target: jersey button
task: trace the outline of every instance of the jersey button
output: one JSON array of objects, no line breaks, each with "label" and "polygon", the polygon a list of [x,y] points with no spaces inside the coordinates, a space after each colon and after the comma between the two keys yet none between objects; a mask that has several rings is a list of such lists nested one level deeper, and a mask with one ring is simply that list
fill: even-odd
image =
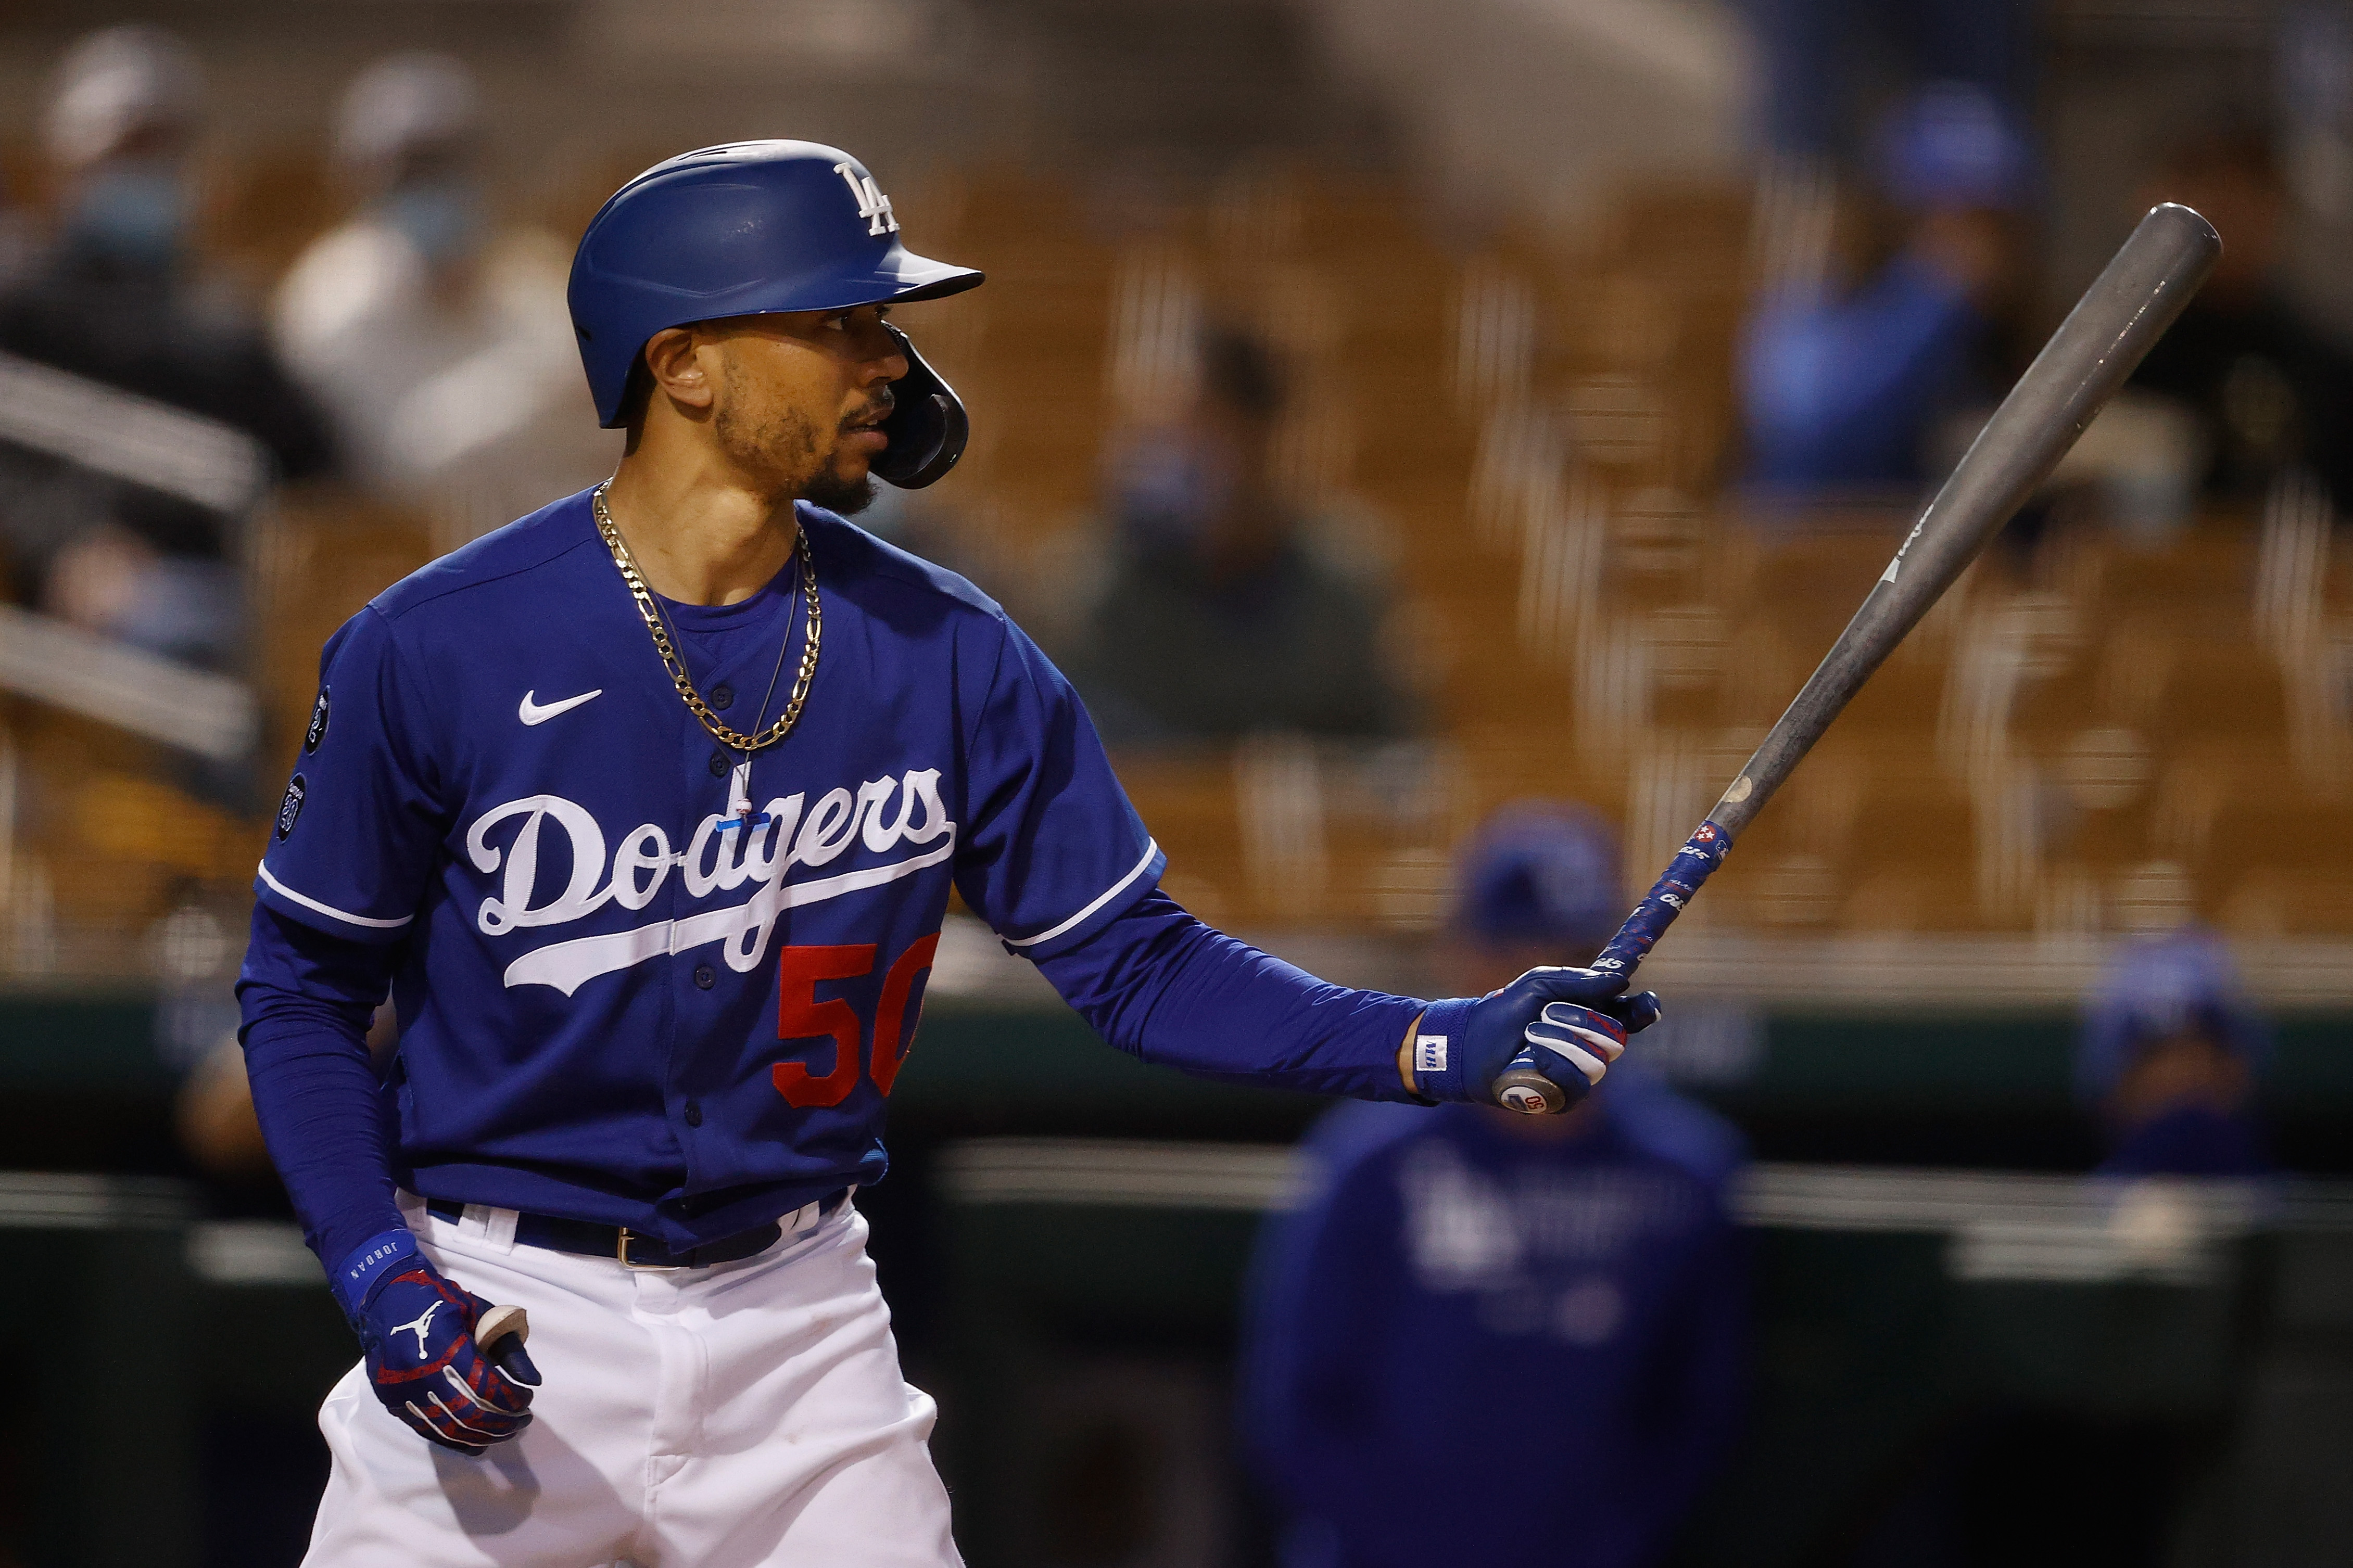
[{"label": "jersey button", "polygon": [[705,964],[697,966],[693,973],[693,981],[699,988],[709,990],[715,984],[716,977],[715,970],[712,966]]},{"label": "jersey button", "polygon": [[683,1119],[689,1127],[701,1127],[703,1119],[702,1110],[697,1102],[690,1100],[686,1103],[683,1112]]},{"label": "jersey button", "polygon": [[711,691],[708,700],[710,706],[718,710],[724,711],[732,706],[734,695],[731,686],[722,683]]},{"label": "jersey button", "polygon": [[709,763],[709,770],[714,777],[725,777],[733,765],[733,761],[726,752],[717,752],[712,754]]}]

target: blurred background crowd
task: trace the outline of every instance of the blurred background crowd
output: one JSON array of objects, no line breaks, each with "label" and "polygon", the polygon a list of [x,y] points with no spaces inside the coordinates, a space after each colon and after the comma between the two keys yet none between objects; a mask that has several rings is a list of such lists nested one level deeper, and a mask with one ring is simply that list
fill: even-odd
[{"label": "blurred background crowd", "polygon": [[[573,241],[607,193],[661,156],[739,136],[798,136],[849,146],[875,171],[915,247],[989,272],[988,287],[899,317],[973,410],[975,446],[950,482],[882,498],[859,521],[998,596],[1078,682],[1188,908],[1336,980],[1442,995],[1593,952],[1798,688],[1979,423],[2142,211],[2171,199],[2207,214],[2227,246],[2214,279],[2047,485],[1819,746],[1645,972],[1671,1010],[1587,1110],[1540,1128],[1192,1087],[1111,1056],[967,918],[952,915],[875,1224],[913,1376],[943,1388],[941,1449],[976,1564],[2338,1563],[2353,1525],[2353,566],[2335,548],[2353,473],[2353,5],[2329,0],[42,0],[0,8],[0,1221],[58,1243],[90,1347],[168,1413],[128,1446],[89,1418],[71,1356],[25,1371],[0,1429],[0,1563],[292,1563],[324,1465],[305,1411],[350,1352],[267,1171],[231,1031],[249,877],[333,626],[406,571],[609,471],[562,299]],[[195,1279],[207,1335],[266,1325],[284,1364],[229,1392],[133,1324],[149,1292]]]}]

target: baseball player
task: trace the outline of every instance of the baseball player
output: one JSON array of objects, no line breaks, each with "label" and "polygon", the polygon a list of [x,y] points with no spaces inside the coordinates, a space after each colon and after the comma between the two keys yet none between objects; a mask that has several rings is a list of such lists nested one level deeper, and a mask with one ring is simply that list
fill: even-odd
[{"label": "baseball player", "polygon": [[[910,254],[888,195],[855,157],[806,142],[755,142],[687,153],[631,180],[591,221],[575,258],[569,302],[600,419],[628,433],[611,480],[546,507],[396,584],[338,631],[264,861],[240,994],[255,1104],[275,1161],[365,1353],[321,1411],[333,1464],[308,1560],[316,1564],[940,1564],[958,1562],[927,1443],[934,1405],[903,1382],[851,1194],[885,1173],[882,1125],[952,889],[1116,1047],[1206,1076],[1376,1100],[1477,1100],[1525,1041],[1577,1087],[1595,1080],[1658,1006],[1607,973],[1538,968],[1484,997],[1429,1001],[1328,985],[1198,922],[1157,889],[1165,859],[1125,798],[1070,685],[986,595],[847,522],[880,479],[915,487],[944,475],[964,447],[965,413],[886,311],[980,285],[982,274]],[[397,1055],[379,1081],[362,1035],[389,989],[402,1026]]]},{"label": "baseball player", "polygon": [[[1245,1338],[1242,1411],[1251,1458],[1288,1517],[1284,1568],[1380,1568],[1380,1564],[1465,1563],[1485,1568],[1642,1568],[1660,1562],[1725,1457],[1743,1406],[1746,1266],[1727,1198],[1745,1157],[1736,1131],[1657,1079],[1622,1072],[1567,1117],[1525,1118],[1494,1107],[1344,1105],[1321,1121],[1303,1146],[1314,1174],[1299,1205],[1272,1218],[1260,1239]],[[1626,912],[1616,856],[1599,820],[1577,809],[1529,802],[1493,817],[1465,848],[1445,960],[1454,982],[1477,986],[1507,982],[1530,952],[1593,956]],[[1464,1508],[1461,1500],[1491,1487],[1497,1451],[1514,1454],[1514,1507]]]},{"label": "baseball player", "polygon": [[2097,1170],[2110,1175],[2263,1176],[2274,1171],[2257,1110],[2258,1083],[2271,1054],[2271,1031],[2244,992],[2226,946],[2212,933],[2192,927],[2124,946],[2114,955],[2087,1000],[2078,1037],[2073,1074],[2079,1100],[2097,1113],[2108,1152]]}]

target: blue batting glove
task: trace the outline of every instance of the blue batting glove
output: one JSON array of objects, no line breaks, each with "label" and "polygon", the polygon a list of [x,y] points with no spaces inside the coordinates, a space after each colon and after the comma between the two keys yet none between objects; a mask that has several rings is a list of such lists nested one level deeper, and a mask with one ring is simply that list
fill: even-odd
[{"label": "blue batting glove", "polygon": [[418,1251],[409,1232],[387,1232],[357,1248],[332,1281],[362,1343],[370,1386],[388,1410],[432,1443],[472,1456],[515,1436],[530,1423],[533,1392],[542,1381],[517,1332],[501,1335],[487,1355],[474,1342],[474,1329],[491,1304],[451,1283]]},{"label": "blue batting glove", "polygon": [[1547,966],[1530,970],[1507,985],[1482,997],[1449,999],[1431,1003],[1414,1030],[1411,1064],[1420,1094],[1434,1100],[1495,1104],[1493,1084],[1524,1047],[1537,1047],[1549,1075],[1580,1100],[1623,1052],[1629,1036],[1654,1024],[1663,1009],[1653,992],[1624,996],[1625,976],[1590,969]]}]

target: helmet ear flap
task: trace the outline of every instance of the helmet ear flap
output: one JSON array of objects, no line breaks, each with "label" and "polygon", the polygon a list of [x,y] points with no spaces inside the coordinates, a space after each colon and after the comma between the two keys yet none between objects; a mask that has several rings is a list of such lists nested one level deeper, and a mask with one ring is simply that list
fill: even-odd
[{"label": "helmet ear flap", "polygon": [[873,476],[902,489],[922,489],[946,476],[962,456],[969,438],[969,420],[964,405],[945,381],[924,361],[902,330],[885,321],[884,328],[909,363],[908,374],[891,384],[895,401],[894,410],[881,426],[889,446],[870,466]]}]

